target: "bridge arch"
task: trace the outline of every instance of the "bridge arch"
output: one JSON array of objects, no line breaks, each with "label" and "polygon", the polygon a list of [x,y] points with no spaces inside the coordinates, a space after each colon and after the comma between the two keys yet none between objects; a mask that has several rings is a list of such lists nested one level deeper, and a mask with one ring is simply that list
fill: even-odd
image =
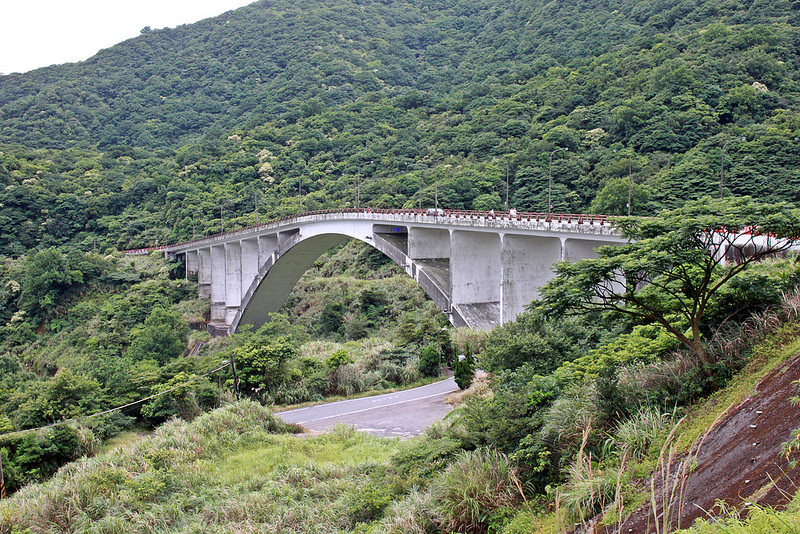
[{"label": "bridge arch", "polygon": [[[280,310],[290,293],[302,276],[322,254],[334,247],[351,239],[358,240],[381,252],[396,264],[405,269],[410,264],[403,251],[384,238],[371,238],[349,233],[325,233],[305,237],[298,236],[288,241],[261,265],[258,273],[243,296],[239,308],[230,325],[231,331],[236,331],[240,325],[252,324],[256,329],[269,320],[269,315]],[[422,289],[435,300],[444,313],[449,313],[448,302],[443,302],[444,290],[432,283],[428,284],[422,283]]]}]

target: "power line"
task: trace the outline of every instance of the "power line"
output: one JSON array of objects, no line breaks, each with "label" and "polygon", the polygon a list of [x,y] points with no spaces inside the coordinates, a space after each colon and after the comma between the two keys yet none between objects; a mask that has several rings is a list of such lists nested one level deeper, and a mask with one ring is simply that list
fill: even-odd
[{"label": "power line", "polygon": [[89,415],[72,418],[36,428],[27,429],[0,434],[0,439],[10,436],[43,430],[54,427],[96,417],[117,411],[142,403],[185,386],[213,373],[216,372],[232,364],[229,361],[216,368],[205,373],[197,376],[187,381],[163,391],[141,399],[113,408]]}]

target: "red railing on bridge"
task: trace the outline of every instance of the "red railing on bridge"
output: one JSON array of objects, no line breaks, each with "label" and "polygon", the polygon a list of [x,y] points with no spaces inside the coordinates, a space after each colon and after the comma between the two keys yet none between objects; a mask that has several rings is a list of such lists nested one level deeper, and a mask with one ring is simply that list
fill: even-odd
[{"label": "red railing on bridge", "polygon": [[603,225],[608,222],[609,217],[605,215],[573,214],[533,212],[501,211],[457,210],[426,208],[418,209],[343,208],[345,209],[333,209],[317,210],[284,216],[265,222],[238,228],[224,232],[201,237],[175,244],[134,249],[123,251],[127,255],[141,255],[179,245],[186,245],[249,230],[316,215],[359,213],[370,214],[403,215],[419,215],[440,218],[510,220],[546,222],[573,222],[579,224],[598,224]]}]

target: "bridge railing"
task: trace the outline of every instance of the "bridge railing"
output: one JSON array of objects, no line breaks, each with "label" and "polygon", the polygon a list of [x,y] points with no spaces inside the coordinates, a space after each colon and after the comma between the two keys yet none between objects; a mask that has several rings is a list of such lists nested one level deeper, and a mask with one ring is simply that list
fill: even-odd
[{"label": "bridge railing", "polygon": [[427,208],[419,209],[398,209],[368,208],[352,208],[316,210],[295,214],[287,215],[262,223],[250,225],[225,232],[195,238],[184,242],[168,245],[140,248],[123,251],[129,255],[143,255],[154,251],[167,250],[176,247],[181,247],[214,239],[259,229],[266,229],[297,221],[310,217],[341,215],[345,216],[352,215],[371,218],[382,215],[416,217],[431,217],[438,219],[502,220],[526,222],[549,222],[598,225],[604,225],[609,224],[609,217],[604,215],[528,212],[519,212],[515,210],[504,211],[456,210]]}]

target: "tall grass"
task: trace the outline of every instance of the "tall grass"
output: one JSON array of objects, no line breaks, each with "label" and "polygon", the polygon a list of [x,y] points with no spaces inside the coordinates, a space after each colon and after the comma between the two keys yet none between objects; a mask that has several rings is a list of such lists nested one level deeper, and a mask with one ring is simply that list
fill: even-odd
[{"label": "tall grass", "polygon": [[[191,423],[175,421],[163,425],[153,436],[98,456],[69,464],[48,482],[25,488],[0,504],[0,533],[7,534],[28,528],[35,532],[125,533],[148,532],[300,532],[338,533],[354,529],[368,504],[373,514],[382,512],[384,505],[395,497],[397,481],[379,471],[398,446],[392,441],[368,436],[343,427],[323,436],[302,438],[279,434],[287,428],[264,407],[250,402],[240,402],[201,416]],[[363,494],[371,495],[368,500],[359,500]]]},{"label": "tall grass", "polygon": [[614,441],[621,451],[634,460],[641,459],[658,439],[663,436],[674,416],[674,412],[665,413],[658,409],[651,407],[643,407],[629,419],[619,424],[614,435]]},{"label": "tall grass", "polygon": [[522,498],[516,481],[516,470],[505,455],[493,449],[484,449],[464,452],[431,483],[430,492],[434,513],[440,527],[447,532],[459,532],[482,533],[487,532],[493,516],[499,509],[514,505]]},{"label": "tall grass", "polygon": [[608,503],[614,499],[615,491],[618,487],[617,482],[617,471],[601,468],[593,459],[591,455],[585,452],[592,429],[590,420],[582,432],[581,444],[575,459],[567,470],[567,480],[557,492],[556,501],[556,511],[559,523],[573,524],[579,522],[585,525],[588,519],[592,518]]}]

